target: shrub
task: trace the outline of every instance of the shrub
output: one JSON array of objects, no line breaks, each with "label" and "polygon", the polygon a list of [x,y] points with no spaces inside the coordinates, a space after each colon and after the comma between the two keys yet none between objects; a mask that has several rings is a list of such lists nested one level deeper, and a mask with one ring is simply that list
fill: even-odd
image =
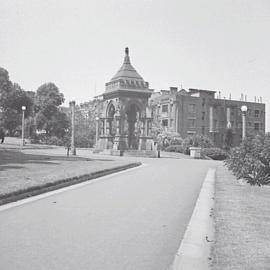
[{"label": "shrub", "polygon": [[59,138],[55,136],[52,136],[48,138],[46,142],[46,144],[50,145],[54,145],[61,146],[64,144],[62,139]]},{"label": "shrub", "polygon": [[35,144],[45,144],[47,140],[47,135],[45,134],[37,134],[35,133],[31,135],[30,139],[30,143]]},{"label": "shrub", "polygon": [[46,134],[33,134],[30,139],[30,143],[35,144],[46,144],[51,145],[64,146],[62,145],[66,146],[70,140],[69,136],[64,136],[63,138],[59,138],[56,136],[49,136]]},{"label": "shrub", "polygon": [[214,160],[224,160],[226,159],[228,154],[227,153],[227,152],[219,148],[203,148],[201,152],[201,154],[204,158],[205,156],[210,158]]},{"label": "shrub", "polygon": [[202,135],[200,135],[194,134],[196,135],[186,137],[183,142],[183,145],[187,148],[194,146],[194,147],[209,148],[210,148],[214,147],[214,144],[212,140],[206,136]]},{"label": "shrub", "polygon": [[178,133],[172,132],[162,132],[157,135],[156,140],[159,144],[162,150],[165,150],[168,146],[173,145],[181,145],[183,141],[183,140],[179,135]]},{"label": "shrub", "polygon": [[225,163],[230,171],[231,170],[238,179],[242,178],[252,185],[265,185],[270,183],[270,153],[269,155],[270,147],[270,135],[257,135],[255,136],[250,136],[246,137],[239,147],[234,148],[231,150],[227,159]]},{"label": "shrub", "polygon": [[95,140],[92,135],[87,134],[83,134],[79,133],[80,134],[76,134],[75,139],[75,146],[78,147],[88,148],[93,147],[94,143],[95,145]]},{"label": "shrub", "polygon": [[184,153],[185,151],[184,147],[181,145],[171,145],[165,148],[166,153],[167,152],[173,152]]}]

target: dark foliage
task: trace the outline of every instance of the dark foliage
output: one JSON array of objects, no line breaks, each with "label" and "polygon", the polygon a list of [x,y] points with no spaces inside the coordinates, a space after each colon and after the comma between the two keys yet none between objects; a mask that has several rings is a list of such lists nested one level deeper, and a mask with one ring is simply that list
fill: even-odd
[{"label": "dark foliage", "polygon": [[224,160],[226,159],[228,155],[227,152],[219,148],[217,148],[213,147],[215,148],[203,148],[201,151],[201,155],[204,157],[208,157],[214,160]]},{"label": "dark foliage", "polygon": [[252,185],[265,185],[270,183],[270,135],[257,135],[255,136],[250,136],[246,137],[240,146],[232,149],[229,154],[228,158],[225,162],[229,170],[231,170],[238,179],[242,178]]},{"label": "dark foliage", "polygon": [[183,153],[185,152],[185,148],[181,145],[171,145],[165,148],[166,153],[167,152],[174,152]]}]

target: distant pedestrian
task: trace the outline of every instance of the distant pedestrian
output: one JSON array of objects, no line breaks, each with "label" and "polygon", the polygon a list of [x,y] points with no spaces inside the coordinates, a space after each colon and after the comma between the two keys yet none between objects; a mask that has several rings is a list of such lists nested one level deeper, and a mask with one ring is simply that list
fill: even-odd
[{"label": "distant pedestrian", "polygon": [[157,153],[157,157],[160,158],[160,150],[161,148],[159,143],[158,142],[154,142],[154,147]]},{"label": "distant pedestrian", "polygon": [[71,145],[72,144],[68,143],[66,148],[67,150],[67,157],[69,157],[69,153],[71,149]]},{"label": "distant pedestrian", "polygon": [[161,147],[159,143],[157,143],[157,146],[158,158],[160,158],[160,155]]},{"label": "distant pedestrian", "polygon": [[4,128],[0,127],[0,136],[1,144],[5,143],[4,142],[5,136],[5,132]]}]

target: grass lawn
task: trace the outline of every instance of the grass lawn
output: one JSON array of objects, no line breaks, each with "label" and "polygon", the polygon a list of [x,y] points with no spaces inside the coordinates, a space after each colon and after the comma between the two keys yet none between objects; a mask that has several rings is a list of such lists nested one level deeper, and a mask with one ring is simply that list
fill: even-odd
[{"label": "grass lawn", "polygon": [[216,234],[214,247],[212,251],[213,265],[212,269],[218,270],[229,269],[235,270],[270,269],[270,187],[255,187],[237,180],[225,167],[219,166],[217,171],[214,217]]},{"label": "grass lawn", "polygon": [[0,148],[0,197],[7,194],[21,190],[50,183],[64,179],[87,174],[106,169],[110,169],[119,166],[132,163],[130,161],[120,160],[121,159],[115,160],[110,158],[104,159],[105,158],[99,159],[99,157],[94,158],[74,157],[70,156],[69,158],[63,155],[56,155],[45,153],[38,152],[33,149],[31,152],[21,151],[17,149],[4,148]]}]

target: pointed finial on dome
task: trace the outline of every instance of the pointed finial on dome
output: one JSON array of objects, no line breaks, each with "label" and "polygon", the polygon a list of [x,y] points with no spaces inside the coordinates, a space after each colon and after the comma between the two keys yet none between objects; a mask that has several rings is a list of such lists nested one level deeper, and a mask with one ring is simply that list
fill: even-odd
[{"label": "pointed finial on dome", "polygon": [[129,52],[129,48],[127,46],[125,49],[125,53],[124,64],[130,64]]}]

